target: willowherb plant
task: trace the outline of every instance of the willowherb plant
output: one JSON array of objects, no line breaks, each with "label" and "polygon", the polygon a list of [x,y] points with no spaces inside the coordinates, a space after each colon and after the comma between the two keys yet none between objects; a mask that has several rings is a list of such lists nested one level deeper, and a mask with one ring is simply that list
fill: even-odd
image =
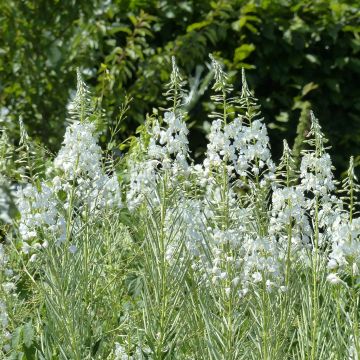
[{"label": "willowherb plant", "polygon": [[127,202],[130,209],[135,208],[145,201],[145,198],[154,195],[156,184],[159,179],[157,168],[162,168],[172,180],[178,183],[178,179],[188,174],[188,130],[185,124],[183,111],[179,111],[184,93],[182,90],[182,81],[175,61],[173,58],[173,70],[170,83],[168,85],[169,89],[165,94],[172,103],[172,107],[166,111],[162,119],[148,118],[148,122],[147,127],[149,143],[140,143],[140,147],[143,151],[141,162],[137,162],[130,158],[130,186],[127,196]]},{"label": "willowherb plant", "polygon": [[[116,172],[104,164],[101,148],[97,144],[96,129],[90,116],[91,112],[84,85],[78,72],[78,91],[73,104],[72,121],[67,127],[63,145],[55,159],[40,176],[31,165],[31,159],[38,154],[32,151],[33,144],[20,121],[21,138],[20,142],[21,162],[17,163],[22,167],[25,163],[25,170],[15,195],[20,216],[15,222],[17,235],[12,243],[18,257],[23,263],[24,273],[35,289],[30,295],[39,306],[44,308],[44,324],[39,323],[43,330],[38,337],[37,356],[83,359],[100,350],[93,346],[101,337],[102,328],[95,329],[96,320],[95,315],[105,317],[98,311],[104,303],[113,303],[107,297],[97,303],[98,295],[107,296],[110,289],[120,296],[119,286],[113,286],[113,277],[103,279],[103,283],[90,281],[91,276],[104,277],[122,256],[129,245],[125,243],[126,228],[121,226],[114,217],[114,212],[122,208],[122,194]],[[54,346],[54,333],[61,334],[59,343]],[[18,350],[19,344],[8,351],[14,357]],[[117,233],[112,230],[112,225],[107,220],[111,218],[117,226]],[[108,326],[114,326],[114,315],[109,315]],[[24,347],[32,347],[24,333]],[[84,315],[90,311],[91,315],[86,322]],[[16,331],[20,333],[26,330],[20,326]],[[119,251],[116,247],[121,244],[125,247]],[[93,242],[98,237],[101,242]],[[107,222],[107,230],[103,228]]]},{"label": "willowherb plant", "polygon": [[[95,129],[91,124],[75,122],[68,127],[65,136],[64,144],[54,162],[54,171],[60,174],[35,185],[29,184],[18,190],[17,205],[22,215],[19,226],[20,232],[24,241],[24,251],[29,252],[28,246],[30,245],[28,241],[34,238],[42,239],[41,232],[49,231],[59,244],[64,242],[70,235],[69,223],[71,222],[79,227],[81,222],[80,216],[74,217],[84,211],[98,211],[108,206],[113,207],[121,207],[121,195],[119,185],[115,175],[110,176],[104,173],[101,162],[101,151],[93,134]],[[36,243],[31,246],[41,246],[42,244]]]},{"label": "willowherb plant", "polygon": [[[5,185],[17,178],[16,202],[19,214],[15,219],[7,215],[11,196],[0,198],[1,221],[8,223],[6,244],[0,244],[0,346],[4,359],[30,353],[37,359],[217,359],[357,359],[360,353],[359,312],[360,222],[357,212],[359,187],[352,157],[347,175],[338,194],[339,183],[335,181],[326,139],[313,113],[308,114],[311,128],[307,138],[307,150],[302,152],[300,168],[285,140],[283,154],[277,167],[272,159],[267,130],[256,98],[250,89],[242,70],[242,92],[234,94],[229,78],[220,62],[210,56],[214,76],[212,121],[204,161],[195,165],[191,158],[186,120],[187,95],[184,78],[173,57],[171,76],[164,93],[169,107],[147,117],[121,166],[109,157],[109,151],[115,148],[116,127],[111,130],[111,143],[104,152],[98,144],[97,118],[102,113],[92,107],[90,93],[78,72],[77,94],[69,107],[70,119],[59,154],[47,162],[39,161],[46,154],[28,135],[20,121],[20,147],[14,152],[19,158],[16,162],[6,150],[4,135],[0,143],[2,179]],[[15,163],[20,169],[8,171]],[[124,116],[127,103],[119,112]]]}]

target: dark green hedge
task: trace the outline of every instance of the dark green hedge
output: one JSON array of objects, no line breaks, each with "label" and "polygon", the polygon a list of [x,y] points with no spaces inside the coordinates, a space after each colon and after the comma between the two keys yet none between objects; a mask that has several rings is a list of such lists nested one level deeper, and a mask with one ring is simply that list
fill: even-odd
[{"label": "dark green hedge", "polygon": [[[128,117],[122,128],[121,140],[126,139],[144,119],[145,114],[164,105],[163,88],[169,77],[171,56],[175,55],[185,77],[190,78],[190,87],[199,94],[188,105],[192,147],[196,158],[203,151],[208,120],[205,113],[211,108],[208,63],[208,54],[212,53],[223,62],[229,72],[236,91],[240,90],[240,67],[246,67],[250,86],[261,101],[264,117],[269,126],[273,148],[278,155],[281,150],[281,139],[285,137],[293,145],[301,112],[306,123],[307,110],[313,108],[331,142],[334,163],[341,172],[345,168],[350,154],[360,155],[360,14],[360,0],[308,0],[224,0],[220,1],[122,0],[105,1],[71,0],[10,0],[1,2],[0,29],[0,92],[1,126],[8,127],[15,139],[17,130],[17,119],[21,114],[31,134],[38,138],[53,150],[58,148],[65,123],[65,109],[75,85],[75,67],[80,67],[93,92],[95,100],[103,106],[107,122],[115,119],[126,94],[133,98]],[[106,131],[101,140],[106,143]]]}]

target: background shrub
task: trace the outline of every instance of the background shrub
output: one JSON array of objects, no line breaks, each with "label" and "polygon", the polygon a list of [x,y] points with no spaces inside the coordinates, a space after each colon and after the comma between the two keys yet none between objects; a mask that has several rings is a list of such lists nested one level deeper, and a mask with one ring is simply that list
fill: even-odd
[{"label": "background shrub", "polygon": [[[270,128],[270,136],[275,156],[280,156],[281,139],[285,137],[293,145],[299,117],[303,117],[300,136],[308,131],[307,113],[311,106],[323,122],[324,131],[333,145],[332,155],[335,165],[339,171],[345,170],[349,154],[360,154],[360,97],[358,85],[360,62],[358,58],[360,46],[358,0],[224,0],[218,1],[124,0],[102,1],[66,0],[60,2],[56,0],[20,1],[10,0],[1,4],[0,25],[0,127],[7,127],[14,142],[18,136],[17,120],[21,114],[32,136],[37,138],[53,151],[58,150],[66,124],[64,108],[75,91],[75,68],[79,65],[94,95],[93,103],[102,104],[110,123],[116,121],[126,94],[133,99],[131,109],[118,134],[121,140],[125,140],[154,108],[164,106],[161,84],[168,81],[171,70],[170,56],[175,55],[186,76],[192,77],[191,88],[198,91],[188,104],[191,148],[196,151],[193,155],[197,158],[202,156],[205,144],[205,135],[209,127],[206,111],[213,110],[209,96],[209,52],[214,53],[225,63],[236,92],[241,86],[240,69],[246,67],[249,84],[261,101],[264,117]],[[100,141],[104,143],[110,138],[105,130]]]}]

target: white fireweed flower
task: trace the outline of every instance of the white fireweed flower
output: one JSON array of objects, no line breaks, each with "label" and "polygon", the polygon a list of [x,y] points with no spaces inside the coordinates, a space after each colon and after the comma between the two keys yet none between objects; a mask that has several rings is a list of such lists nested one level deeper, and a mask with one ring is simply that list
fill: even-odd
[{"label": "white fireweed flower", "polygon": [[[303,154],[300,167],[300,176],[301,182],[300,186],[306,194],[310,195],[307,200],[307,209],[309,216],[312,220],[314,229],[318,229],[317,245],[322,248],[325,244],[330,244],[334,242],[334,237],[333,224],[338,222],[342,218],[343,206],[342,201],[332,194],[336,188],[334,178],[332,171],[333,168],[330,156],[325,150],[324,143],[327,141],[321,131],[320,125],[311,112],[311,122],[310,138],[307,142],[315,149],[306,151]],[[319,222],[315,225],[315,219]]]},{"label": "white fireweed flower", "polygon": [[250,284],[255,284],[264,279],[268,291],[282,284],[283,280],[283,266],[280,253],[276,241],[274,237],[258,237],[255,231],[251,227],[251,212],[247,209],[241,209],[233,212],[235,216],[232,220],[232,228],[224,230],[209,227],[207,230],[208,237],[206,242],[212,255],[211,263],[207,263],[203,259],[203,267],[209,266],[206,271],[210,279],[206,280],[229,288],[236,290],[239,296],[241,291],[247,290]]},{"label": "white fireweed flower", "polygon": [[188,152],[188,129],[180,114],[176,117],[173,112],[166,112],[164,115],[164,122],[166,125],[162,128],[157,121],[152,129],[150,142],[147,153],[148,159],[156,159],[160,161],[165,169],[173,167],[175,172],[188,169],[188,164],[186,160]]},{"label": "white fireweed flower", "polygon": [[206,215],[203,208],[201,200],[183,199],[179,203],[176,213],[170,212],[166,213],[165,226],[165,232],[169,233],[172,227],[176,226],[175,222],[179,222],[182,231],[176,231],[171,245],[167,251],[167,256],[168,260],[171,260],[173,251],[183,241],[187,250],[187,251],[191,258],[194,258],[200,255],[203,251],[205,246],[206,220]]},{"label": "white fireweed flower", "polygon": [[157,198],[155,192],[157,177],[156,168],[159,161],[153,160],[150,160],[142,162],[137,162],[133,161],[129,163],[130,175],[130,182],[129,189],[126,195],[127,206],[131,212],[134,210],[146,200],[144,199],[149,199],[154,205],[157,201]]},{"label": "white fireweed flower", "polygon": [[257,272],[255,272],[252,274],[252,278],[255,284],[256,283],[257,283],[262,281],[262,277],[261,273]]},{"label": "white fireweed flower", "polygon": [[[63,145],[54,161],[54,167],[62,172],[61,174],[41,183],[38,187],[29,184],[16,192],[16,204],[21,215],[19,226],[19,231],[23,241],[23,251],[27,253],[42,245],[38,243],[44,235],[54,237],[58,245],[65,241],[67,228],[66,220],[70,204],[80,212],[86,210],[94,214],[94,211],[100,211],[105,208],[118,208],[122,207],[120,186],[116,174],[110,176],[105,173],[102,167],[101,150],[96,142],[97,138],[94,134],[94,125],[87,122],[81,123],[75,122],[67,128]],[[72,219],[75,224],[79,221]]]},{"label": "white fireweed flower", "polygon": [[[351,223],[348,219],[339,217],[331,224],[329,231],[331,232],[331,250],[328,259],[328,269],[331,270],[338,269],[345,270],[351,264],[354,266],[358,267],[360,263],[360,218],[353,219]],[[352,267],[347,270],[352,273]]]},{"label": "white fireweed flower", "polygon": [[121,199],[121,193],[120,186],[116,174],[111,176],[111,177],[105,174],[100,173],[91,179],[89,178],[78,178],[77,186],[75,190],[76,199],[81,200],[87,206],[90,211],[107,207],[110,208],[121,208],[122,204]]},{"label": "white fireweed flower", "polygon": [[326,279],[329,283],[333,285],[340,284],[347,284],[342,280],[340,279],[336,273],[330,273],[326,278]]},{"label": "white fireweed flower", "polygon": [[275,284],[278,286],[283,285],[282,283],[284,278],[283,273],[283,262],[281,259],[281,254],[278,248],[277,243],[274,237],[256,237],[256,238],[248,236],[243,246],[245,252],[243,270],[243,278],[245,283],[259,282],[259,273],[263,275],[261,276],[272,285],[267,287],[269,291]]},{"label": "white fireweed flower", "polygon": [[276,188],[273,192],[271,213],[269,225],[269,234],[278,239],[279,246],[284,250],[286,249],[288,244],[287,233],[289,225],[291,225],[291,240],[292,250],[295,251],[301,250],[305,245],[309,244],[312,234],[312,230],[306,213],[307,201],[301,188],[294,186],[292,187]]},{"label": "white fireweed flower", "polygon": [[54,161],[55,168],[62,170],[66,175],[67,179],[71,180],[80,175],[86,175],[91,178],[93,178],[101,172],[101,149],[97,144],[97,139],[94,134],[95,132],[95,124],[87,122],[82,123],[78,122],[75,122],[67,127],[64,138],[63,145]]},{"label": "white fireweed flower", "polygon": [[257,238],[255,236],[250,236],[248,231],[244,228],[232,229],[226,230],[214,229],[212,236],[208,241],[212,257],[211,263],[207,256],[201,257],[196,269],[204,274],[203,277],[206,283],[210,282],[226,288],[234,289],[238,292],[242,290],[248,289],[249,285],[258,283],[265,280],[267,290],[269,291],[278,286],[282,285],[283,279],[283,267],[275,241],[269,238]]},{"label": "white fireweed flower", "polygon": [[151,138],[143,160],[139,161],[130,160],[129,164],[130,180],[129,189],[127,193],[127,206],[132,211],[135,209],[147,199],[156,203],[155,189],[159,178],[160,171],[166,171],[174,187],[178,181],[178,177],[182,175],[188,175],[190,171],[187,159],[188,155],[188,130],[185,123],[181,115],[175,116],[174,112],[166,112],[164,116],[164,122],[165,126],[162,128],[157,120],[150,131]]},{"label": "white fireweed flower", "polygon": [[203,266],[205,271],[205,275],[208,279],[206,280],[220,285],[225,288],[236,289],[241,285],[241,273],[239,268],[242,261],[241,243],[242,239],[241,229],[231,229],[223,230],[216,228],[207,232],[212,236],[208,240],[209,244],[208,245],[212,255],[212,262],[206,257],[202,257]]},{"label": "white fireweed flower", "polygon": [[[44,183],[42,183],[40,189],[38,189],[34,186],[29,184],[24,188],[19,189],[16,194],[16,204],[21,216],[19,224],[19,231],[22,238],[25,242],[39,239],[41,231],[50,232],[52,236],[54,236],[58,238],[60,242],[64,241],[66,237],[66,226],[64,217],[59,214],[58,205],[59,204],[53,189]],[[26,253],[30,251],[29,244],[24,244],[23,250]],[[36,242],[31,245],[36,246]]]},{"label": "white fireweed flower", "polygon": [[[221,203],[224,201],[221,188],[215,178],[209,178],[206,182],[205,191],[201,193],[203,197],[202,201],[198,201],[197,211],[190,211],[189,221],[184,221],[184,226],[199,230],[192,234],[189,239],[195,239],[190,243],[200,245],[192,255],[192,267],[198,273],[205,284],[216,284],[224,288],[227,294],[232,288],[237,292],[247,289],[250,283],[257,282],[258,276],[251,276],[256,273],[264,274],[267,290],[271,290],[275,286],[281,285],[283,280],[283,273],[281,257],[275,237],[265,237],[260,239],[252,227],[252,207],[242,208],[238,206],[236,195],[232,187],[227,189],[226,205],[228,209],[228,221],[233,225],[228,229],[223,229],[216,226],[213,222],[221,213]],[[201,174],[202,170],[198,167],[195,172]],[[201,219],[198,224],[194,218]],[[209,257],[208,253],[213,254]],[[216,215],[219,210],[220,214]]]},{"label": "white fireweed flower", "polygon": [[115,343],[115,354],[114,352],[115,357],[114,360],[136,360],[131,356],[127,355],[127,353],[124,347],[118,343],[116,341]]},{"label": "white fireweed flower", "polygon": [[204,167],[203,164],[191,164],[189,170],[192,178],[195,184],[201,188],[205,188],[206,189],[208,184],[210,184],[214,182],[214,178],[209,178],[208,173]]},{"label": "white fireweed flower", "polygon": [[211,168],[220,166],[221,164],[225,165],[230,176],[235,173],[241,176],[246,176],[250,173],[256,176],[260,174],[267,167],[269,171],[266,177],[273,176],[275,168],[274,164],[272,160],[269,145],[269,140],[266,127],[260,120],[255,120],[249,125],[245,125],[240,118],[236,118],[230,123],[224,125],[221,120],[212,121],[206,158],[204,161],[204,166],[207,172],[211,171]]},{"label": "white fireweed flower", "polygon": [[[168,261],[176,261],[179,254],[179,249],[183,248],[182,244],[184,244],[185,252],[182,256],[186,256],[187,259],[191,259],[191,267],[197,275],[198,281],[202,284],[216,283],[229,289],[238,288],[241,283],[240,265],[242,262],[240,256],[242,256],[241,247],[243,234],[247,231],[245,224],[245,216],[248,214],[242,209],[236,214],[240,225],[235,228],[224,230],[214,227],[211,223],[215,217],[215,214],[207,199],[179,199],[179,204],[176,211],[171,211],[167,213],[165,223],[165,233],[172,235],[168,245],[166,254]],[[228,272],[229,267],[235,271]],[[226,247],[229,251],[223,252]],[[229,293],[230,289],[225,291]],[[212,256],[208,257],[211,252]]]},{"label": "white fireweed flower", "polygon": [[[222,129],[222,122],[220,119],[212,121],[209,137],[209,142],[207,148],[207,154],[206,158],[204,162],[205,168],[209,168],[211,166],[218,166],[222,164],[222,159],[224,158],[230,162],[235,160],[235,150],[233,146],[231,146],[231,140],[225,130]],[[238,120],[234,120],[234,122],[238,122]]]},{"label": "white fireweed flower", "polygon": [[305,191],[312,192],[317,195],[324,196],[335,189],[335,185],[333,180],[332,165],[331,159],[329,154],[325,153],[320,157],[317,157],[314,152],[309,152],[303,155],[300,168],[300,172],[301,184]]}]

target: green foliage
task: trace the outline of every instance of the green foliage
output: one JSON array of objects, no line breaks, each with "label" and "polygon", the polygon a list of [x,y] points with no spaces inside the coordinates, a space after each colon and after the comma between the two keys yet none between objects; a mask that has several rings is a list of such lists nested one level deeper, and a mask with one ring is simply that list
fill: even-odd
[{"label": "green foliage", "polygon": [[[211,109],[209,79],[207,75],[208,53],[212,53],[225,63],[235,90],[239,92],[241,85],[241,67],[248,69],[250,88],[255,88],[260,99],[265,120],[272,129],[270,134],[275,154],[280,158],[282,137],[286,136],[292,148],[299,118],[310,105],[321,119],[329,119],[323,129],[334,145],[332,152],[336,167],[343,171],[351,153],[360,154],[360,96],[356,79],[359,75],[360,26],[358,0],[237,0],[205,1],[185,0],[175,2],[168,0],[114,0],[110,2],[94,1],[20,1],[10,0],[1,4],[0,23],[0,123],[7,127],[11,138],[16,138],[18,132],[15,125],[21,113],[33,137],[38,138],[54,151],[59,147],[66,116],[63,109],[74,93],[74,76],[76,67],[81,66],[81,70],[93,90],[95,103],[101,104],[110,122],[114,124],[126,96],[134,100],[127,120],[121,123],[117,136],[122,140],[133,134],[138,126],[143,123],[146,113],[153,113],[151,109],[166,106],[161,94],[161,84],[170,80],[171,56],[175,56],[180,67],[194,79],[189,83],[194,90],[200,90],[195,98],[190,96],[197,91],[190,92],[188,108],[192,128],[191,147],[196,150],[195,157],[200,156],[204,148],[207,119],[205,113]],[[100,141],[106,142],[109,135],[104,133]],[[298,151],[299,141],[296,142],[294,156]]]}]

